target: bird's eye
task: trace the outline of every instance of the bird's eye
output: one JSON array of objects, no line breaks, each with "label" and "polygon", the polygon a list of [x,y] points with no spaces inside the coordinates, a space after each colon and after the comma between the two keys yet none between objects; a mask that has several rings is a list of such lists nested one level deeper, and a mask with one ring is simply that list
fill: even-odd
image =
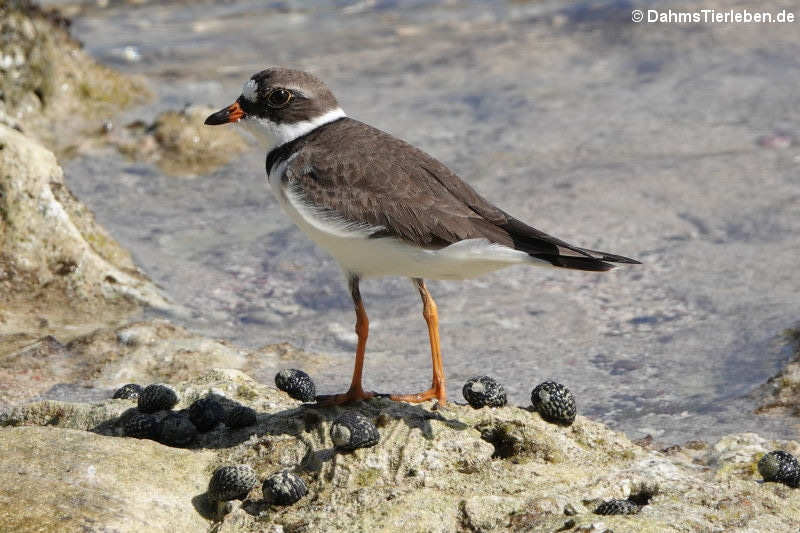
[{"label": "bird's eye", "polygon": [[292,100],[293,94],[289,90],[278,88],[270,91],[267,96],[267,102],[270,107],[275,108],[280,108],[286,106]]}]

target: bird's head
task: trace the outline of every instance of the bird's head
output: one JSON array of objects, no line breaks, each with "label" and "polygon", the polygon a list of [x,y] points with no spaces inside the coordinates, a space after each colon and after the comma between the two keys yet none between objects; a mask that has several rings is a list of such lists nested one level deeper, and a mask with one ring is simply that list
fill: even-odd
[{"label": "bird's head", "polygon": [[234,103],[211,115],[205,121],[205,125],[217,125],[231,123],[236,123],[242,126],[264,142],[268,150],[286,143],[309,132],[319,126],[345,116],[333,94],[323,82],[311,74],[301,71],[282,68],[269,68],[255,74],[245,83],[241,94]]}]

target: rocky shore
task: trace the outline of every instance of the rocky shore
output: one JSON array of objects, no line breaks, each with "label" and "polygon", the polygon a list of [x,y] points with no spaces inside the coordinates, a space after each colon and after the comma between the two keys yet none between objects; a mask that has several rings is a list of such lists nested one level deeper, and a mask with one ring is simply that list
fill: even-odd
[{"label": "rocky shore", "polygon": [[[351,531],[572,531],[577,532],[752,531],[794,531],[800,524],[800,494],[785,485],[760,482],[755,463],[768,451],[777,447],[798,454],[798,442],[773,442],[753,434],[729,435],[713,443],[696,441],[662,450],[651,449],[580,415],[569,428],[547,423],[528,407],[474,408],[464,405],[410,405],[377,398],[345,409],[357,411],[376,424],[382,438],[376,446],[350,452],[335,452],[329,436],[330,423],[344,410],[303,404],[237,370],[215,369],[176,384],[181,409],[208,394],[256,409],[257,424],[233,431],[220,424],[184,450],[123,436],[122,423],[136,405],[131,400],[107,400],[91,403],[41,401],[14,408],[1,416],[0,450],[8,467],[0,470],[0,523],[14,530],[47,530],[57,523],[65,530],[106,528],[118,531],[166,530],[179,531]],[[260,485],[220,517],[205,494],[212,471],[225,464],[250,464],[260,479],[288,468],[303,479],[310,493],[291,507],[271,506],[263,501]],[[603,501],[617,498],[638,502],[641,510],[635,515],[601,516],[593,512]],[[269,366],[282,366],[280,356],[275,352],[258,354]],[[155,345],[165,347],[185,340],[181,335],[163,338]],[[185,349],[186,360],[209,355]]]},{"label": "rocky shore", "polygon": [[101,124],[114,124],[109,119],[122,109],[145,100],[150,94],[143,81],[124,76],[95,62],[67,32],[71,21],[50,10],[45,10],[28,1],[9,1],[0,3],[0,225],[0,354],[12,353],[46,335],[57,335],[62,342],[105,325],[118,324],[139,313],[142,306],[177,313],[181,313],[135,265],[130,254],[94,219],[94,215],[71,193],[55,154],[65,157],[109,145],[135,158],[161,162],[175,174],[187,175],[221,165],[243,149],[243,140],[231,131],[212,140],[201,124],[209,109],[198,107],[161,113],[153,123],[103,130]]},{"label": "rocky shore", "polygon": [[0,290],[4,304],[0,316],[0,323],[5,331],[17,333],[1,337],[0,346],[17,347],[36,338],[41,333],[54,333],[59,328],[87,324],[91,327],[110,322],[134,312],[139,305],[145,304],[159,308],[169,308],[168,303],[153,284],[135,266],[128,252],[118,245],[107,232],[95,222],[92,214],[72,194],[64,182],[63,175],[54,155],[35,140],[0,124],[0,166],[2,173],[0,180]]},{"label": "rocky shore", "polygon": [[[228,158],[243,146],[238,136],[209,139],[196,125],[205,108],[162,113],[153,123],[99,134],[87,123],[88,144],[76,140],[81,129],[69,117],[87,107],[109,116],[147,93],[141,84],[95,63],[66,32],[68,22],[25,1],[0,2],[0,61],[0,371],[0,529],[11,531],[213,531],[217,532],[432,531],[563,531],[580,532],[747,531],[780,532],[800,529],[800,492],[781,484],[762,482],[756,466],[763,454],[776,449],[800,454],[800,442],[770,440],[754,433],[731,434],[711,442],[699,440],[664,447],[647,438],[636,441],[580,414],[568,428],[548,423],[527,405],[474,409],[461,403],[409,405],[378,398],[345,408],[321,408],[293,400],[269,384],[278,370],[295,366],[317,376],[343,360],[278,344],[251,349],[195,334],[167,320],[141,320],[141,308],[181,313],[67,187],[54,151],[65,158],[77,146],[112,145],[132,157],[156,162],[175,174],[203,173],[227,160],[206,158],[201,148],[215,141]],[[184,449],[124,436],[124,425],[136,406],[134,401],[109,398],[122,383],[170,383],[180,396],[176,411],[209,394],[255,409],[257,424],[232,430],[221,423]],[[213,471],[225,464],[250,464],[260,481],[244,500],[220,515],[205,494]],[[329,433],[331,422],[346,409],[356,411],[377,425],[381,440],[376,446],[345,453],[335,451]],[[264,503],[260,480],[286,468],[303,478],[310,492],[295,505],[282,507]],[[794,361],[765,388],[764,412],[798,412],[800,363]],[[638,514],[601,517],[593,511],[610,498],[635,502]],[[788,342],[797,342],[797,331],[787,333]]]},{"label": "rocky shore", "polygon": [[[110,116],[125,107],[147,99],[148,91],[142,83],[96,63],[67,32],[71,21],[30,1],[11,0],[0,3],[0,170],[0,344],[0,354],[8,355],[46,335],[58,335],[63,341],[108,324],[118,323],[138,311],[143,304],[163,309],[171,306],[158,290],[135,266],[130,255],[95,221],[92,213],[74,197],[67,185],[53,151],[64,155],[84,137],[96,117]],[[13,388],[0,391],[4,400],[26,394]],[[27,363],[3,363],[3,368],[27,369]]]}]

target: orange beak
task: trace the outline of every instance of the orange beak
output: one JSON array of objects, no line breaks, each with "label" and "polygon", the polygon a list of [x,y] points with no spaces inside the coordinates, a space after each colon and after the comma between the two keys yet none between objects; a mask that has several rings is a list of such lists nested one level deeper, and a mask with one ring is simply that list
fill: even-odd
[{"label": "orange beak", "polygon": [[216,125],[225,124],[238,121],[246,115],[244,111],[241,107],[238,100],[229,106],[207,117],[204,123],[207,125]]}]

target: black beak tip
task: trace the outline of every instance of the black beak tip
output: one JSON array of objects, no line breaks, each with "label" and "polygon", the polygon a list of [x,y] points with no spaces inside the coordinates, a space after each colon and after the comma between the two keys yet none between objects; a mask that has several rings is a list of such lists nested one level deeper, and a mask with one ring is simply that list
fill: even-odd
[{"label": "black beak tip", "polygon": [[228,112],[226,108],[222,110],[214,113],[207,117],[204,122],[205,125],[217,125],[224,124],[229,122],[228,117]]},{"label": "black beak tip", "polygon": [[238,121],[246,116],[246,115],[237,101],[233,104],[214,113],[207,117],[204,124],[209,125],[220,125]]}]

